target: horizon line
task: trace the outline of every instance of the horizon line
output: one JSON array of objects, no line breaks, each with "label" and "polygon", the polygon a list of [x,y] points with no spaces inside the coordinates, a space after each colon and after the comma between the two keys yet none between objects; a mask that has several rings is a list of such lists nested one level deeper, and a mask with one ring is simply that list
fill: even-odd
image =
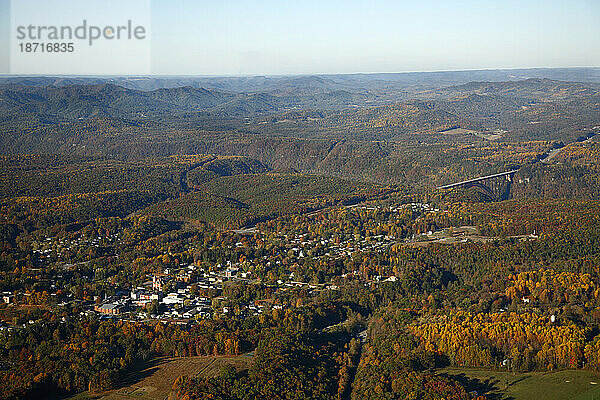
[{"label": "horizon line", "polygon": [[231,78],[254,77],[292,77],[315,76],[363,75],[389,75],[412,74],[442,73],[457,72],[507,71],[516,70],[533,70],[596,69],[600,69],[600,65],[596,66],[583,66],[549,67],[526,67],[492,68],[458,69],[436,70],[421,70],[389,72],[336,72],[320,73],[322,72],[308,73],[272,74],[263,74],[259,73],[253,74],[230,74],[226,75],[212,74],[88,74],[6,74],[0,74],[0,78],[19,77],[64,77],[87,78],[113,77],[116,78],[132,77],[143,78],[156,78],[160,77],[171,78],[179,77],[194,78]]}]

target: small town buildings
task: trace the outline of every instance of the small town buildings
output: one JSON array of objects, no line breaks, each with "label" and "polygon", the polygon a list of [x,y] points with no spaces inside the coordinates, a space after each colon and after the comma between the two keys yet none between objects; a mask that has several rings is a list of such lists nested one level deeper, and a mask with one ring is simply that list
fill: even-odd
[{"label": "small town buildings", "polygon": [[171,277],[167,275],[160,274],[162,275],[153,275],[152,284],[152,289],[156,291],[162,291],[164,287],[165,284],[172,280],[172,277]]},{"label": "small town buildings", "polygon": [[14,296],[10,293],[3,293],[2,298],[3,302],[7,304],[13,304],[14,302]]},{"label": "small town buildings", "polygon": [[113,303],[103,303],[105,304],[96,305],[94,308],[95,311],[104,314],[114,315],[118,315],[122,313],[124,310],[124,306],[119,304]]},{"label": "small town buildings", "polygon": [[183,304],[184,300],[184,299],[180,294],[176,293],[170,293],[165,297],[163,298],[162,302],[165,304]]}]

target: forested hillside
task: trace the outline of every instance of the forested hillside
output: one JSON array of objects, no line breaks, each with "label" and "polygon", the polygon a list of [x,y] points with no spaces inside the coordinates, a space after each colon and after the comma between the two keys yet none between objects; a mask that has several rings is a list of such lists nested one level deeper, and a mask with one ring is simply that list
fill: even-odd
[{"label": "forested hillside", "polygon": [[0,395],[6,399],[91,397],[247,400],[478,399],[532,399],[535,382],[555,382],[543,390],[594,396],[600,371],[600,129],[598,71],[571,69],[329,76],[206,78],[5,78],[0,91]]}]

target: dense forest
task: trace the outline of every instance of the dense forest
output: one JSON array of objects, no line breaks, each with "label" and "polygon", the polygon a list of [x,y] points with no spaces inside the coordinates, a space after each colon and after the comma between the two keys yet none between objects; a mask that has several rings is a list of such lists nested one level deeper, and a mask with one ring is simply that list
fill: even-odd
[{"label": "dense forest", "polygon": [[[98,397],[122,388],[144,362],[166,359],[244,357],[244,364],[225,363],[216,373],[185,373],[168,384],[171,400],[207,399],[498,399],[484,382],[473,382],[447,372],[450,368],[516,374],[564,371],[600,372],[600,197],[598,84],[588,80],[573,83],[563,77],[582,77],[574,71],[531,71],[527,79],[509,79],[503,72],[473,72],[471,80],[462,75],[350,76],[287,78],[183,78],[173,82],[54,78],[8,79],[0,88],[0,344],[0,398],[63,398],[79,394]],[[508,171],[496,184],[490,179],[446,189],[439,186]]]}]

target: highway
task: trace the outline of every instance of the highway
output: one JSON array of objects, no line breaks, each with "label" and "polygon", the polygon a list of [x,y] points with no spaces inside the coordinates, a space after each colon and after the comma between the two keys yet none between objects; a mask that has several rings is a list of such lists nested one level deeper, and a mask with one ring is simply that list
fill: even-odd
[{"label": "highway", "polygon": [[548,163],[557,155],[563,150],[569,146],[574,143],[585,143],[590,141],[594,139],[598,134],[596,133],[590,133],[588,138],[582,141],[576,142],[571,143],[559,148],[554,149],[548,153],[548,155],[544,158],[540,160],[543,163]]}]

